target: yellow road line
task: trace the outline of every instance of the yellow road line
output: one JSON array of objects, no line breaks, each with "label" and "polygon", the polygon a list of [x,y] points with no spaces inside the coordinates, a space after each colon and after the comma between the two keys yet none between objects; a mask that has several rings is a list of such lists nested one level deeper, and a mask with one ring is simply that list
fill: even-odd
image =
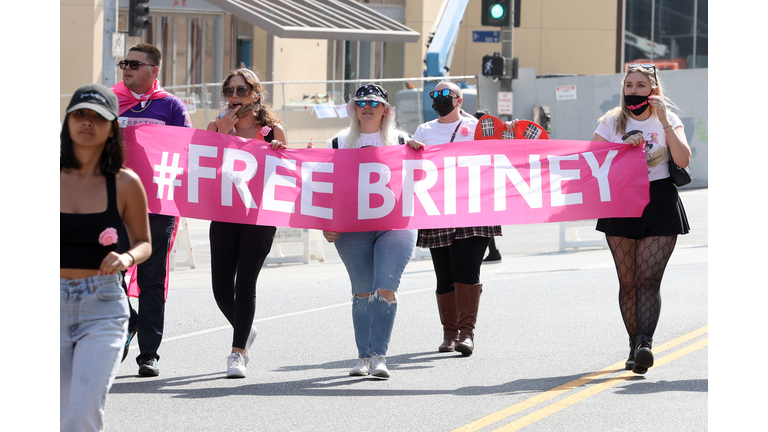
[{"label": "yellow road line", "polygon": [[[484,427],[551,399],[573,389],[577,388],[606,375],[618,372],[624,370],[624,360],[623,360],[598,371],[562,385],[504,409],[456,429],[451,432],[457,432],[476,431]],[[654,349],[655,355],[659,353],[688,341],[708,332],[708,325],[665,343]],[[654,367],[656,367],[667,362],[662,359],[656,361]],[[620,377],[627,375],[628,378],[637,375],[629,371]],[[611,382],[617,378],[613,378],[606,382]]]},{"label": "yellow road line", "polygon": [[564,393],[605,375],[614,373],[623,370],[623,361],[622,361],[599,371],[585,376],[523,401],[454,430],[453,432],[475,431],[519,412],[556,397]]},{"label": "yellow road line", "polygon": [[[505,432],[516,431],[548,416],[618,384],[631,378],[638,376],[631,371],[627,372],[585,389],[575,394],[557,402],[547,407],[530,414],[502,427],[494,430],[494,432]],[[654,369],[708,345],[708,338],[705,338],[687,347],[674,352],[654,362]]]}]

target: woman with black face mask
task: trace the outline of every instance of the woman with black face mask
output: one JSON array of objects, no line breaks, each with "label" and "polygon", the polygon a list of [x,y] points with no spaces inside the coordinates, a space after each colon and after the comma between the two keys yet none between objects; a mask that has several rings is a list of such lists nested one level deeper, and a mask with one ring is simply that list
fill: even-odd
[{"label": "woman with black face mask", "polygon": [[665,95],[654,65],[629,65],[622,83],[623,97],[620,106],[609,111],[601,117],[592,141],[609,142],[621,142],[632,145],[644,145],[650,183],[650,201],[640,218],[599,218],[596,229],[605,233],[615,264],[619,280],[619,304],[622,317],[629,336],[630,352],[625,368],[642,375],[653,365],[654,359],[651,350],[652,338],[659,320],[661,305],[660,287],[665,268],[674,249],[678,235],[689,233],[689,227],[684,209],[676,188],[670,179],[669,164],[670,157],[680,167],[687,167],[691,157],[691,151],[686,139],[682,123],[677,115],[667,110],[667,106],[675,106]]},{"label": "woman with black face mask", "polygon": [[[436,296],[440,320],[443,327],[443,341],[437,350],[441,352],[450,352],[459,351],[464,356],[470,356],[474,350],[474,331],[477,317],[482,286],[479,282],[481,266],[485,251],[493,237],[501,235],[501,226],[485,226],[432,229],[420,229],[418,233],[417,246],[430,249],[432,259],[437,281]],[[412,139],[408,143],[411,147],[418,150],[427,145],[474,140],[474,134],[478,119],[472,116],[462,114],[461,107],[463,101],[461,89],[454,83],[444,81],[437,84],[434,91],[429,94],[433,101],[433,108],[438,114],[439,118],[419,126]],[[515,122],[507,122],[507,131],[512,132]]]}]

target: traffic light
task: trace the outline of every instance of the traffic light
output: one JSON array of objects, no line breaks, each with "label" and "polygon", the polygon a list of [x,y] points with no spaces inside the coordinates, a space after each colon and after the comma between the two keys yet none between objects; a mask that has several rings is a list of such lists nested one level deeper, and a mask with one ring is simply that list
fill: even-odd
[{"label": "traffic light", "polygon": [[482,75],[487,76],[500,77],[505,75],[505,59],[501,56],[497,54],[493,55],[487,55],[483,57],[482,71]]},{"label": "traffic light", "polygon": [[513,1],[509,0],[482,0],[481,24],[485,26],[505,27],[509,25],[510,21],[510,16],[513,15],[513,27],[520,27],[520,18],[521,0],[514,0],[514,9],[511,9],[510,5]]},{"label": "traffic light", "polygon": [[128,30],[129,36],[140,36],[141,32],[142,31],[149,26],[149,8],[146,1],[134,0],[129,0]]},{"label": "traffic light", "polygon": [[511,10],[510,9],[511,0],[482,0],[481,21],[481,25],[486,26],[505,27],[509,26]]}]

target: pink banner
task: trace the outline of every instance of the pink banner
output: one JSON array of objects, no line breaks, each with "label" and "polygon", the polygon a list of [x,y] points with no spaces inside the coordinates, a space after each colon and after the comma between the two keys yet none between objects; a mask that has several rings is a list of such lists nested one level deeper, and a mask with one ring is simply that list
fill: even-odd
[{"label": "pink banner", "polygon": [[485,140],[430,146],[418,152],[405,145],[352,150],[314,149],[273,150],[263,141],[249,140],[202,130],[154,125],[140,125],[123,129],[127,154],[126,165],[136,171],[142,180],[148,196],[150,212],[201,219],[287,227],[320,229],[344,232],[356,231],[543,223],[611,217],[639,217],[649,200],[647,167],[643,148],[614,143],[556,140]]}]

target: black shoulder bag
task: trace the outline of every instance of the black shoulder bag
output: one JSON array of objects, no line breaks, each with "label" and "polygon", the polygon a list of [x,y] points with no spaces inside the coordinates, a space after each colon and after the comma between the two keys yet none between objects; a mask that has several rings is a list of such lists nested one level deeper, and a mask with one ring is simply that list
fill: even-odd
[{"label": "black shoulder bag", "polygon": [[673,160],[670,153],[669,168],[670,176],[673,183],[678,187],[684,186],[691,183],[691,174],[690,167],[682,168],[676,165]]}]

